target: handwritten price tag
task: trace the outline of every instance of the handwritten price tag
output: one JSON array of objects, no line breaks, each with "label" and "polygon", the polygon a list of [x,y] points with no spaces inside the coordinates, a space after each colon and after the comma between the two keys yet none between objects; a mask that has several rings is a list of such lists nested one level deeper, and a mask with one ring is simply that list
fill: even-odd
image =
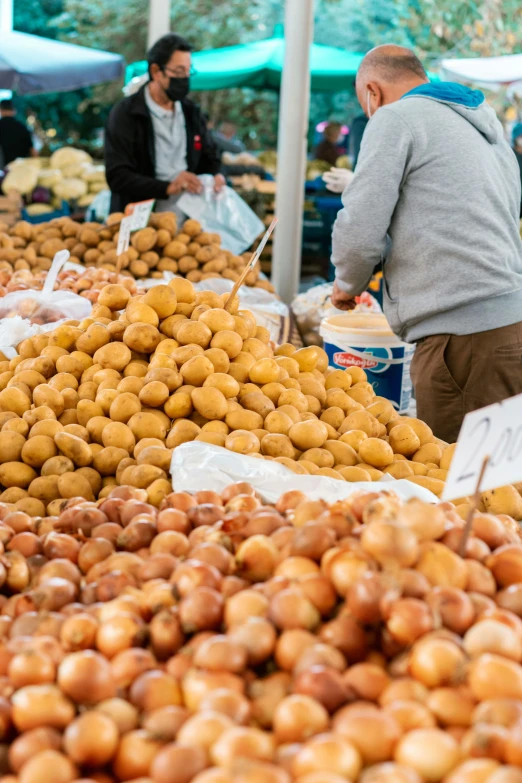
[{"label": "handwritten price tag", "polygon": [[129,249],[130,235],[132,229],[134,218],[131,214],[130,216],[126,217],[121,220],[119,231],[119,235],[116,254],[118,258],[120,256]]},{"label": "handwritten price tag", "polygon": [[133,220],[132,224],[131,231],[136,231],[147,227],[155,202],[156,201],[153,199],[127,205],[125,212],[126,216],[132,216]]},{"label": "handwritten price tag", "polygon": [[465,417],[458,440],[442,499],[449,500],[472,495],[476,488],[485,458],[490,457],[479,488],[484,491],[522,480],[522,394],[504,401],[470,413]]}]

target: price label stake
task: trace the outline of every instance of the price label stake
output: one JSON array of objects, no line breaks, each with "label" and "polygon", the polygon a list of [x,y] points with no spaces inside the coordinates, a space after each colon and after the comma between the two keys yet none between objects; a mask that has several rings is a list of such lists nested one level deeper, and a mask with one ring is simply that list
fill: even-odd
[{"label": "price label stake", "polygon": [[450,501],[460,497],[471,496],[478,490],[485,491],[522,480],[522,395],[517,395],[504,401],[467,414],[462,426],[442,497],[443,501]]},{"label": "price label stake", "polygon": [[239,289],[243,283],[249,271],[254,268],[254,267],[261,255],[263,250],[267,243],[278,221],[277,216],[272,222],[264,236],[259,246],[253,255],[235,284],[225,304],[224,309],[228,311]]},{"label": "price label stake", "polygon": [[123,218],[120,224],[119,235],[116,253],[117,257],[116,270],[115,274],[119,276],[123,260],[123,254],[126,253],[129,248],[130,240],[130,235],[132,228],[134,218],[131,214],[130,216]]},{"label": "price label stake", "polygon": [[127,205],[125,212],[125,216],[132,216],[133,220],[132,224],[131,231],[136,231],[147,227],[150,219],[151,214],[156,200],[152,199]]}]

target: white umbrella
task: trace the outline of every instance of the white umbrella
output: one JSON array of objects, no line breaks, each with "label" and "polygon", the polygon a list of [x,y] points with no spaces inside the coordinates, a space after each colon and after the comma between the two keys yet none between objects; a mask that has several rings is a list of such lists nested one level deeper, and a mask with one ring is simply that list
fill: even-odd
[{"label": "white umbrella", "polygon": [[11,90],[21,95],[68,91],[90,86],[101,82],[119,79],[124,73],[124,60],[122,56],[103,51],[60,42],[54,40],[19,32],[2,30],[0,34],[0,89]]},{"label": "white umbrella", "polygon": [[459,59],[447,59],[442,61],[440,75],[443,80],[471,83],[494,90],[522,81],[522,54],[515,54],[495,57],[486,57]]}]

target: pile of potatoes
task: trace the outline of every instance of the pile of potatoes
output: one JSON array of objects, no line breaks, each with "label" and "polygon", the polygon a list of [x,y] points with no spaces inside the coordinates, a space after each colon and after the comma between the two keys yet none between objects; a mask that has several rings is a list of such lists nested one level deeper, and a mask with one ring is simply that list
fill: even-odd
[{"label": "pile of potatoes", "polygon": [[[193,283],[220,276],[236,282],[251,256],[237,256],[221,247],[220,235],[203,232],[201,225],[196,220],[187,220],[178,233],[177,218],[172,212],[151,214],[149,226],[131,235],[131,245],[123,257],[121,266],[123,273],[136,278],[161,278],[165,270],[186,277]],[[116,252],[122,213],[113,213],[103,226],[97,223],[78,223],[67,217],[54,219],[48,223],[33,224],[22,220],[10,227],[0,221],[0,271],[27,270],[38,272],[48,270],[56,253],[64,249],[70,250],[71,262],[115,272],[117,257]],[[259,278],[259,269],[254,269],[246,276],[245,285],[259,287],[274,292],[273,286],[267,281]]]},{"label": "pile of potatoes", "polygon": [[[257,326],[251,312],[239,310],[237,298],[228,311],[224,307],[227,295],[196,291],[190,281],[176,277],[167,285],[156,286],[143,295],[134,296],[121,284],[104,286],[89,318],[81,322],[71,321],[19,344],[17,358],[0,362],[0,484],[5,488],[0,499],[34,514],[53,513],[61,499],[80,496],[88,499],[106,496],[114,484],[125,484],[147,490],[149,502],[157,506],[171,487],[168,474],[173,449],[189,440],[206,442],[244,455],[277,461],[296,473],[320,475],[350,482],[379,480],[384,474],[411,481],[441,495],[454,449],[436,438],[423,421],[398,416],[390,401],[376,396],[362,369],[329,370],[326,352],[315,346],[297,350],[288,344],[273,349],[266,329]],[[484,495],[484,508],[522,519],[522,499],[513,486]],[[464,515],[469,504],[465,498],[459,505]]]}]

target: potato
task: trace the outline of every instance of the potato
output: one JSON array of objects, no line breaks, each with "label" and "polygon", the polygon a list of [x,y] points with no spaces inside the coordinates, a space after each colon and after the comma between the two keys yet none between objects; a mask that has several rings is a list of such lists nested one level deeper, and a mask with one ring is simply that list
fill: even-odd
[{"label": "potato", "polygon": [[98,298],[98,304],[108,307],[111,311],[124,310],[131,297],[130,291],[122,285],[110,284],[103,287]]},{"label": "potato", "polygon": [[317,420],[310,420],[297,423],[292,426],[289,432],[289,437],[295,447],[303,451],[312,448],[321,448],[328,438],[328,431],[325,424]]},{"label": "potato", "polygon": [[93,500],[94,498],[90,482],[83,476],[75,472],[65,473],[58,477],[58,487],[61,497],[64,498],[82,497],[88,500]]},{"label": "potato", "polygon": [[384,468],[384,473],[387,473],[391,475],[396,479],[404,479],[414,475],[413,469],[410,463],[405,460],[401,460],[393,463]]},{"label": "potato", "polygon": [[128,303],[125,310],[125,317],[128,323],[131,324],[138,323],[149,324],[157,328],[159,324],[159,317],[156,311],[141,299],[131,298]]},{"label": "potato", "polygon": [[333,454],[325,448],[319,448],[315,447],[307,450],[300,455],[299,461],[303,460],[315,464],[318,468],[329,467],[333,467],[335,462]]},{"label": "potato", "polygon": [[9,462],[16,462],[21,461],[21,454],[26,441],[24,436],[17,432],[7,431],[2,431],[0,434],[0,463]]},{"label": "potato", "polygon": [[183,364],[180,371],[183,378],[184,382],[196,386],[202,386],[207,378],[214,373],[214,368],[212,362],[206,357],[201,355],[193,357]]},{"label": "potato", "polygon": [[393,463],[393,451],[390,445],[381,439],[372,437],[368,437],[361,442],[359,449],[359,455],[363,462],[367,463],[373,467],[378,468],[383,468]]},{"label": "potato", "polygon": [[139,440],[144,437],[155,437],[164,440],[167,433],[167,429],[165,423],[157,416],[153,413],[143,411],[133,415],[126,424],[131,430],[137,440]]},{"label": "potato", "polygon": [[68,457],[60,456],[53,456],[44,462],[40,471],[42,476],[60,475],[64,473],[74,471],[74,463]]},{"label": "potato", "polygon": [[280,368],[278,364],[274,359],[266,358],[256,361],[255,363],[250,369],[249,374],[250,380],[254,383],[261,385],[277,382],[279,379]]},{"label": "potato", "polygon": [[442,455],[440,459],[440,468],[444,470],[449,471],[457,443],[448,446],[442,451]]},{"label": "potato", "polygon": [[207,419],[212,420],[223,420],[227,414],[228,410],[227,400],[223,393],[217,388],[207,387],[194,389],[191,396],[195,410]]},{"label": "potato", "polygon": [[295,423],[292,418],[285,413],[279,410],[268,413],[264,421],[264,428],[270,433],[288,435],[291,428]]},{"label": "potato", "polygon": [[237,332],[230,330],[222,330],[213,336],[210,344],[212,348],[223,350],[227,355],[229,359],[235,359],[240,354],[244,347],[243,341]]},{"label": "potato", "polygon": [[261,454],[274,458],[281,457],[287,457],[291,459],[295,459],[295,450],[291,441],[287,435],[275,433],[269,433],[262,438],[261,443]]},{"label": "potato", "polygon": [[226,438],[225,446],[228,450],[242,454],[259,453],[261,446],[259,439],[255,434],[247,430],[242,430],[240,429],[230,433]]},{"label": "potato", "polygon": [[112,422],[104,427],[101,437],[103,446],[108,447],[112,446],[123,449],[129,453],[132,453],[136,444],[134,435],[130,429],[126,424],[119,422]]},{"label": "potato", "polygon": [[411,458],[413,462],[432,463],[439,466],[442,455],[442,451],[441,447],[434,443],[428,443],[422,446],[421,446],[419,450],[415,452]]},{"label": "potato", "polygon": [[[444,482],[437,479],[419,475],[415,475],[406,479],[412,482],[423,487],[431,492],[438,497],[441,497],[445,485]],[[522,500],[519,495],[519,500],[521,500],[522,505]]]},{"label": "potato", "polygon": [[156,245],[157,233],[155,229],[151,227],[148,227],[135,232],[131,236],[131,244],[139,253],[143,253],[149,251]]},{"label": "potato", "polygon": [[7,488],[16,487],[23,489],[27,488],[37,476],[35,470],[25,463],[17,461],[10,461],[0,464],[0,484]]},{"label": "potato", "polygon": [[247,430],[249,431],[262,428],[263,426],[263,419],[260,414],[253,411],[240,409],[238,410],[232,410],[227,413],[225,417],[225,423],[229,426],[231,430]]},{"label": "potato", "polygon": [[366,433],[369,438],[377,438],[381,430],[381,425],[373,415],[363,410],[351,412],[346,418],[339,429],[341,435],[352,430],[361,430]]},{"label": "potato", "polygon": [[177,299],[174,290],[169,285],[158,285],[150,289],[144,296],[142,302],[152,308],[157,314],[160,319],[166,318],[174,314],[177,306]]},{"label": "potato", "polygon": [[22,449],[21,457],[24,462],[34,468],[41,468],[47,460],[57,455],[58,451],[57,447],[53,438],[45,435],[38,435],[28,439]]},{"label": "potato", "polygon": [[[60,474],[51,474],[49,475],[43,475],[32,480],[28,488],[28,492],[29,496],[42,501],[47,507],[52,501],[61,497],[58,485],[58,478]],[[74,466],[71,462],[72,470],[74,470]]]},{"label": "potato", "polygon": [[171,259],[178,260],[188,255],[188,249],[187,245],[175,239],[162,248],[162,252],[163,256]]},{"label": "potato", "polygon": [[94,469],[102,476],[114,476],[121,462],[130,456],[123,448],[121,448],[112,446],[103,448],[94,454],[92,464]]},{"label": "potato", "polygon": [[107,368],[114,369],[121,372],[131,360],[131,352],[126,344],[118,342],[112,342],[98,349],[95,353],[93,358],[95,363],[100,364],[102,368]]},{"label": "potato", "polygon": [[15,388],[5,388],[0,393],[0,411],[8,411],[16,413],[18,416],[22,416],[25,412],[29,410],[31,406],[31,402],[28,396],[19,389]]},{"label": "potato", "polygon": [[62,432],[58,432],[55,436],[54,440],[56,445],[63,455],[72,460],[77,467],[86,467],[90,465],[92,461],[92,454],[87,444],[80,438],[74,435]]},{"label": "potato", "polygon": [[177,330],[176,339],[182,346],[192,344],[199,345],[204,349],[209,347],[212,339],[212,332],[205,324],[198,321],[186,320],[188,321],[183,322]]},{"label": "potato", "polygon": [[324,444],[324,449],[328,450],[333,455],[335,464],[346,466],[355,466],[358,461],[357,452],[349,445],[339,440],[327,440]]},{"label": "potato", "polygon": [[522,520],[522,499],[520,495],[512,485],[504,486],[482,493],[482,500],[488,513],[493,514],[504,514],[509,516],[518,521]]},{"label": "potato", "polygon": [[368,472],[361,468],[356,466],[352,467],[351,466],[340,469],[339,472],[346,482],[371,482],[372,480],[371,476]]},{"label": "potato", "polygon": [[255,392],[249,392],[241,396],[241,404],[244,409],[253,411],[259,414],[263,419],[270,413],[275,411],[275,407],[271,400],[256,389],[258,388],[254,386]]},{"label": "potato", "polygon": [[389,442],[394,452],[407,456],[411,456],[420,449],[420,440],[412,428],[406,424],[401,424],[391,429],[389,436]]}]

